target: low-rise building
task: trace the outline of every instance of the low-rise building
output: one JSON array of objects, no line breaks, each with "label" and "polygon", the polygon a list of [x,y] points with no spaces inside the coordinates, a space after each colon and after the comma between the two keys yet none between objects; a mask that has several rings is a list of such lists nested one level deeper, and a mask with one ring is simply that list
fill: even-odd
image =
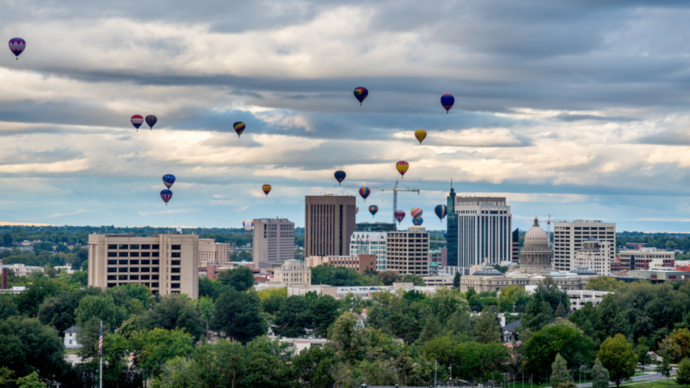
[{"label": "low-rise building", "polygon": [[81,332],[80,328],[76,326],[72,326],[63,332],[65,335],[63,340],[64,342],[64,347],[67,349],[74,349],[82,347],[77,340],[77,333]]},{"label": "low-rise building", "polygon": [[675,267],[675,252],[671,251],[660,250],[656,248],[646,247],[642,247],[637,250],[625,250],[619,252],[620,258],[620,270],[648,270],[650,269],[649,265],[653,260],[658,259],[662,261],[664,267],[672,268]]},{"label": "low-rise building", "polygon": [[44,272],[44,268],[40,266],[27,266],[23,264],[17,263],[15,264],[2,265],[2,269],[12,270],[14,272],[15,276],[22,277],[31,275],[31,273],[36,272]]},{"label": "low-rise building", "polygon": [[508,343],[512,344],[518,341],[517,330],[520,325],[521,320],[516,320],[502,327],[502,331],[503,343]]},{"label": "low-rise building", "polygon": [[360,254],[376,255],[376,271],[382,271],[386,270],[386,232],[371,232],[355,231],[352,235],[350,242],[350,254],[353,256]]},{"label": "low-rise building", "polygon": [[323,347],[330,340],[323,338],[280,338],[279,341],[280,343],[284,343],[295,350],[295,354],[299,354],[299,353],[312,347]]},{"label": "low-rise building", "polygon": [[602,302],[604,297],[612,292],[603,291],[585,290],[568,290],[567,293],[570,299],[570,310],[573,311],[581,309],[587,302],[591,302],[593,306],[595,306]]},{"label": "low-rise building", "polygon": [[447,274],[439,274],[441,275],[423,277],[426,286],[430,287],[432,286],[436,287],[440,286],[447,287],[452,287],[454,279],[454,276]]},{"label": "low-rise building", "polygon": [[369,254],[359,254],[355,256],[313,256],[306,258],[305,263],[306,261],[308,267],[312,268],[320,265],[327,264],[337,267],[342,267],[354,270],[362,274],[368,271],[375,271],[377,266],[377,256]]},{"label": "low-rise building", "polygon": [[304,261],[290,260],[286,260],[281,266],[273,268],[274,272],[274,279],[270,282],[283,284],[287,286],[296,285],[311,285],[311,269]]}]

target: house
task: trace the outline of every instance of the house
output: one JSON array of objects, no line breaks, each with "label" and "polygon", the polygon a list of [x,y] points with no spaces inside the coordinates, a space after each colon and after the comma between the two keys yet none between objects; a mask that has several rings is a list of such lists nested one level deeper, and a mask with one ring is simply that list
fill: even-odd
[{"label": "house", "polygon": [[513,343],[517,341],[517,335],[516,331],[520,324],[520,319],[504,326],[502,329],[503,343]]},{"label": "house", "polygon": [[65,336],[64,337],[64,345],[66,349],[76,349],[82,346],[77,342],[77,333],[82,331],[79,327],[75,326],[71,326],[71,327],[64,331]]}]

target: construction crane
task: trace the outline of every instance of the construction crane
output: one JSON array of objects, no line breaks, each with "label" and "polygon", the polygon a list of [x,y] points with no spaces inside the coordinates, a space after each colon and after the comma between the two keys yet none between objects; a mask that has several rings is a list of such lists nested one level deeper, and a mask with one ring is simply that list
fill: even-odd
[{"label": "construction crane", "polygon": [[393,223],[394,225],[397,221],[395,218],[395,213],[397,210],[397,206],[398,192],[415,192],[420,195],[420,189],[402,189],[398,188],[399,184],[398,180],[396,180],[394,188],[390,189],[386,189],[378,188],[378,190],[385,191],[393,191]]},{"label": "construction crane", "polygon": [[549,213],[547,220],[547,226],[548,244],[549,248],[553,248],[552,238],[551,229],[551,219],[550,221],[551,216]]}]

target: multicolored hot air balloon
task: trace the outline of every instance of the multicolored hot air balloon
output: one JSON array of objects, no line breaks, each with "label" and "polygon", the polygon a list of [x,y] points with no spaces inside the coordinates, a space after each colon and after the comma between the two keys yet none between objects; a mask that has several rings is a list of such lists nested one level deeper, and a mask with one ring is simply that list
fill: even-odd
[{"label": "multicolored hot air balloon", "polygon": [[369,206],[369,211],[372,215],[373,217],[378,211],[378,206],[374,205],[370,205],[372,206]]},{"label": "multicolored hot air balloon", "polygon": [[399,223],[400,224],[405,217],[405,212],[402,210],[396,210],[394,213],[394,217]]},{"label": "multicolored hot air balloon", "polygon": [[362,87],[358,87],[354,89],[354,95],[360,103],[361,106],[362,104],[362,103],[366,98],[368,95],[368,91],[366,88]]},{"label": "multicolored hot air balloon", "polygon": [[440,100],[442,105],[446,110],[448,115],[448,111],[451,109],[454,104],[454,97],[450,94],[444,94]]},{"label": "multicolored hot air balloon", "polygon": [[21,38],[16,37],[11,39],[10,38],[9,44],[8,42],[9,47],[12,52],[16,56],[16,60],[18,60],[18,56],[25,50],[26,44],[25,40]]},{"label": "multicolored hot air balloon", "polygon": [[243,221],[243,225],[244,229],[248,232],[254,229],[254,224],[252,220],[247,219]]},{"label": "multicolored hot air balloon", "polygon": [[145,119],[146,123],[149,125],[150,129],[151,131],[152,129],[152,128],[157,122],[157,117],[153,115],[147,115]]},{"label": "multicolored hot air balloon", "polygon": [[404,177],[404,174],[408,171],[409,167],[409,163],[405,161],[400,161],[396,163],[396,168],[400,175]]},{"label": "multicolored hot air balloon", "polygon": [[365,202],[367,198],[370,195],[371,191],[368,187],[363,187],[359,189],[359,193],[364,200]]},{"label": "multicolored hot air balloon", "polygon": [[138,128],[143,124],[144,120],[144,118],[140,115],[133,115],[130,120],[132,124],[137,130],[138,133]]},{"label": "multicolored hot air balloon", "polygon": [[167,206],[168,201],[169,202],[173,195],[172,191],[165,189],[160,192],[160,196]]},{"label": "multicolored hot air balloon", "polygon": [[346,174],[344,171],[338,170],[340,171],[336,171],[334,174],[335,179],[339,182],[339,185],[341,185],[342,181],[346,178]]},{"label": "multicolored hot air balloon", "polygon": [[417,226],[421,226],[423,222],[423,218],[421,217],[417,218],[414,218],[412,221],[413,225]]},{"label": "multicolored hot air balloon", "polygon": [[355,210],[355,214],[358,214],[359,210],[359,207],[356,207]]},{"label": "multicolored hot air balloon", "polygon": [[427,132],[423,129],[417,129],[414,134],[416,139],[419,141],[420,145],[421,145],[423,141],[426,137],[427,136]]},{"label": "multicolored hot air balloon", "polygon": [[243,122],[235,122],[233,125],[234,130],[235,130],[238,135],[238,139],[244,131],[246,127],[245,123]]},{"label": "multicolored hot air balloon", "polygon": [[266,196],[269,194],[272,188],[272,186],[268,184],[266,184],[262,186],[262,189]]},{"label": "multicolored hot air balloon", "polygon": [[420,208],[416,207],[416,208],[411,209],[410,213],[412,217],[416,219],[417,218],[421,217],[423,213],[423,210]]},{"label": "multicolored hot air balloon", "polygon": [[175,176],[171,174],[167,174],[162,177],[163,182],[168,189],[169,189],[172,187],[176,180]]},{"label": "multicolored hot air balloon", "polygon": [[445,217],[447,214],[447,206],[445,205],[440,204],[435,207],[435,213],[439,218],[442,221]]}]

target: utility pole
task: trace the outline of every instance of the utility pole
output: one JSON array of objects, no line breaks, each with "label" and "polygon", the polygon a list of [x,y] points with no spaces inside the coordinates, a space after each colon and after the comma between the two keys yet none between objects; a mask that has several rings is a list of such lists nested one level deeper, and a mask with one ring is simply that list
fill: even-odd
[{"label": "utility pole", "polygon": [[437,366],[438,364],[436,359],[435,361],[435,366],[434,383],[434,387],[437,387]]}]

